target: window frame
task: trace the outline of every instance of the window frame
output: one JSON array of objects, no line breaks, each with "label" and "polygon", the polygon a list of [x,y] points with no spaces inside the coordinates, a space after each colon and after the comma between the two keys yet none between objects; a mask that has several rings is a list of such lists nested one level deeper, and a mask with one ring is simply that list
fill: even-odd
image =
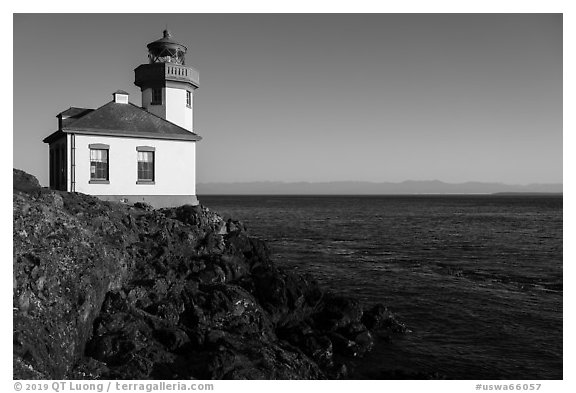
[{"label": "window frame", "polygon": [[[155,184],[156,176],[156,155],[155,148],[150,146],[136,146],[137,156],[137,179],[136,184]],[[151,164],[151,178],[140,178],[142,172],[143,172],[140,168],[140,162],[145,163],[150,162]],[[151,161],[140,161],[140,153],[149,153],[151,156]]]},{"label": "window frame", "polygon": [[162,88],[152,88],[151,91],[151,105],[162,105],[163,99]]},{"label": "window frame", "polygon": [[[89,166],[90,170],[89,179],[89,184],[110,184],[110,146],[105,144],[89,144]],[[105,162],[105,176],[100,177],[96,177],[99,171],[96,165],[94,165],[95,169],[92,173],[93,162],[98,163]],[[105,152],[105,158],[101,158],[102,161],[98,161],[93,158],[93,153],[98,151]]]},{"label": "window frame", "polygon": [[192,92],[187,90],[186,91],[186,104],[187,108],[191,108],[192,106]]}]

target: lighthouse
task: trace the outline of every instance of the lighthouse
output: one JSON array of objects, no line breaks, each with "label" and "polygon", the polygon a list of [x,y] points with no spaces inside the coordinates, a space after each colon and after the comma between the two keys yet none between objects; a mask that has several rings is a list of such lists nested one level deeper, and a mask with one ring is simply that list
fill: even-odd
[{"label": "lighthouse", "polygon": [[167,30],[163,30],[163,37],[148,44],[148,64],[142,64],[135,69],[135,85],[141,89],[142,99],[142,108],[179,126],[192,132],[194,131],[193,122],[193,102],[194,92],[199,86],[199,74],[197,70],[186,65],[186,57],[187,47],[173,39],[172,34]]},{"label": "lighthouse", "polygon": [[202,139],[193,129],[193,95],[199,84],[198,71],[186,65],[185,58],[187,48],[173,39],[171,33],[165,30],[162,38],[148,44],[148,63],[135,68],[135,84],[141,89],[142,107],[130,102],[129,93],[120,89],[112,93],[112,100],[96,109],[72,107],[58,114],[58,129],[43,140],[49,145],[49,161],[50,187],[58,190],[90,194],[104,200],[126,203],[146,202],[156,208],[198,204],[196,193],[196,143]]}]

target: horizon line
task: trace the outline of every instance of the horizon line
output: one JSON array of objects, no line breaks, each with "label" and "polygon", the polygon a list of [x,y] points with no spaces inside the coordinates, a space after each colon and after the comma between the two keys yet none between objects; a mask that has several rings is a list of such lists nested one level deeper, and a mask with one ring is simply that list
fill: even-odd
[{"label": "horizon line", "polygon": [[349,183],[358,183],[381,184],[399,184],[411,182],[420,183],[427,183],[434,182],[455,185],[471,183],[490,184],[494,184],[512,186],[548,185],[563,185],[563,182],[541,182],[519,183],[509,183],[498,181],[484,181],[470,180],[458,182],[449,182],[435,179],[433,180],[418,180],[406,179],[408,180],[396,181],[382,181],[360,180],[344,180],[322,181],[311,181],[299,180],[295,181],[273,180],[262,180],[240,181],[209,181],[199,182],[196,184],[238,184],[261,183],[271,183],[294,184],[304,183],[309,184]]}]

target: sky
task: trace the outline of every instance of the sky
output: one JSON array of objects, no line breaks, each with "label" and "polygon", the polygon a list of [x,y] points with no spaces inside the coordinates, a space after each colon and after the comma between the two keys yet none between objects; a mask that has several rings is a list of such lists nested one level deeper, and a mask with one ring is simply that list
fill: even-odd
[{"label": "sky", "polygon": [[161,37],[167,25],[174,38],[188,47],[186,62],[200,72],[200,88],[194,92],[194,131],[204,138],[197,146],[197,182],[296,181],[370,181],[439,180],[447,182],[484,181],[514,184],[562,183],[562,14],[30,14],[14,14],[13,39],[13,166],[36,175],[44,186],[48,181],[48,146],[41,140],[57,129],[56,114],[72,106],[97,108],[112,100],[112,93],[119,89],[129,92],[131,102],[140,106],[140,92],[134,83],[134,67],[147,62],[146,44]]}]

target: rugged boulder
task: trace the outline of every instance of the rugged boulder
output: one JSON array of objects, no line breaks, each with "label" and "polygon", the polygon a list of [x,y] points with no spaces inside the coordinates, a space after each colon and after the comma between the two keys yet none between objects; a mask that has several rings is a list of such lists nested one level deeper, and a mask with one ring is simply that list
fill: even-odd
[{"label": "rugged boulder", "polygon": [[309,379],[346,377],[346,360],[362,355],[373,347],[373,330],[383,329],[393,334],[402,332],[403,326],[381,305],[365,312],[357,301],[324,292],[312,278],[287,272],[273,264],[265,243],[248,235],[242,223],[224,219],[202,206],[182,206],[177,208],[154,210],[144,204],[130,205],[104,202],[90,196],[42,189],[35,178],[15,169],[13,205],[14,225],[14,379],[96,379],[222,379]]}]

